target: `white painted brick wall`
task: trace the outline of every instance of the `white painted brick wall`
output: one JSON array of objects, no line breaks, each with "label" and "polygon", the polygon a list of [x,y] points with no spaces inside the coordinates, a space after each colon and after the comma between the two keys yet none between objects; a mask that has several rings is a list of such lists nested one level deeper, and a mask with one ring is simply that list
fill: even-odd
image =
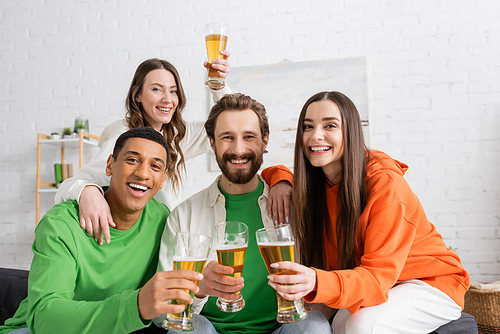
[{"label": "white painted brick wall", "polygon": [[[136,66],[146,58],[161,57],[174,63],[180,72],[188,97],[185,119],[202,121],[207,115],[207,94],[203,84],[205,71],[201,65],[206,56],[203,41],[204,23],[226,17],[230,27],[231,66],[244,66],[276,63],[283,60],[300,61],[366,56],[367,62],[371,146],[411,165],[406,178],[421,200],[431,221],[435,224],[449,246],[455,249],[476,282],[500,279],[500,35],[500,2],[488,0],[404,0],[312,1],[284,0],[268,1],[216,0],[212,1],[156,0],[63,1],[5,0],[0,3],[0,143],[0,266],[28,268],[32,257],[30,246],[34,237],[35,203],[36,132],[48,133],[73,125],[74,117],[81,116],[89,119],[92,133],[99,134],[106,125],[123,116],[125,95]],[[187,196],[208,185],[218,173],[208,172],[208,157],[204,155],[188,161],[184,192]],[[52,164],[59,155],[46,149],[44,155],[43,178],[52,178]],[[53,202],[52,195],[42,194],[42,211],[48,210]]]}]

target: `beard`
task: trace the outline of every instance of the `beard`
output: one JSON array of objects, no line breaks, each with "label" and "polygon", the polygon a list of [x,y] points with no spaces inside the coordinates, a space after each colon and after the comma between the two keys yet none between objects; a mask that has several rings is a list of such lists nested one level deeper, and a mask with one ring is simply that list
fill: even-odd
[{"label": "beard", "polygon": [[[231,182],[235,184],[245,184],[251,181],[260,168],[263,162],[263,149],[257,156],[253,151],[240,155],[232,154],[228,153],[224,153],[221,158],[217,153],[217,150],[215,149],[216,160],[220,169],[221,169],[223,175]],[[241,160],[248,160],[250,163],[250,168],[246,170],[241,170],[231,171],[227,164],[231,164],[230,160]]]}]

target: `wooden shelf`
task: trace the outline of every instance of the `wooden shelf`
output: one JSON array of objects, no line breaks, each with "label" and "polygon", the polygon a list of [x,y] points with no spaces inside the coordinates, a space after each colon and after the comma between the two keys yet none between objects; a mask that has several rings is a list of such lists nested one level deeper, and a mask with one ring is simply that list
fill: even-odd
[{"label": "wooden shelf", "polygon": [[55,193],[57,190],[55,183],[43,182],[41,180],[41,160],[42,146],[52,146],[61,149],[61,156],[60,163],[64,164],[65,152],[66,148],[79,148],[79,168],[83,167],[83,156],[84,146],[98,146],[99,137],[89,133],[81,131],[77,138],[59,139],[52,139],[49,135],[38,133],[37,146],[37,162],[36,185],[36,224],[38,224],[40,217],[40,193]]},{"label": "wooden shelf", "polygon": [[42,188],[38,190],[38,192],[43,193],[53,193],[57,192],[58,189],[54,186],[55,187],[47,188]]},{"label": "wooden shelf", "polygon": [[[80,140],[79,138],[57,139],[48,139],[43,137],[39,140],[41,144],[53,145],[58,147],[73,148],[78,148],[80,144]],[[83,142],[86,146],[87,145],[97,146],[98,142],[98,140],[89,139],[83,138]]]}]

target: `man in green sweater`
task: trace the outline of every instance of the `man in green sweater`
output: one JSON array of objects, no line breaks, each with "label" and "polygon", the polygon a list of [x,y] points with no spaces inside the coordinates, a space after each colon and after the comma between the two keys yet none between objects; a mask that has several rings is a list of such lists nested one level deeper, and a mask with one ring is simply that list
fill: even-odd
[{"label": "man in green sweater", "polygon": [[[205,278],[199,283],[200,289],[195,296],[193,321],[197,321],[193,334],[215,334],[220,333],[241,334],[245,333],[262,334],[314,334],[331,333],[331,328],[325,316],[320,311],[309,311],[306,318],[297,322],[282,325],[276,321],[277,309],[276,291],[268,285],[268,272],[260,254],[255,237],[255,231],[260,228],[273,226],[273,222],[268,213],[268,204],[269,185],[257,173],[263,161],[263,154],[267,148],[269,137],[269,127],[265,107],[260,103],[245,94],[227,94],[213,106],[205,124],[205,128],[222,174],[207,188],[199,192],[177,206],[169,217],[161,242],[159,271],[172,269],[172,259],[171,244],[177,231],[196,233],[211,236],[215,225],[224,221],[242,221],[248,226],[249,237],[242,277],[231,277],[222,275],[234,273],[232,268],[218,264],[216,252],[211,251],[203,272]],[[223,312],[216,307],[217,298],[234,299],[239,297],[234,293],[240,289],[246,304],[241,311],[234,313]],[[158,323],[164,316],[154,320]]]},{"label": "man in green sweater", "polygon": [[0,326],[0,333],[48,333],[130,333],[149,326],[154,317],[167,313],[177,313],[183,311],[184,305],[170,305],[167,300],[178,299],[191,303],[193,299],[183,289],[199,292],[195,281],[202,279],[202,275],[191,271],[181,270],[156,272],[160,239],[170,210],[152,198],[163,185],[168,162],[168,146],[163,136],[152,128],[136,128],[126,132],[119,137],[107,163],[106,172],[111,178],[110,185],[104,195],[109,205],[116,227],[110,231],[114,242],[99,246],[79,224],[78,204],[74,200],[55,205],[42,219],[36,229],[36,236],[32,247],[34,254],[29,276],[28,296],[21,304],[13,318],[7,320],[4,326]]}]

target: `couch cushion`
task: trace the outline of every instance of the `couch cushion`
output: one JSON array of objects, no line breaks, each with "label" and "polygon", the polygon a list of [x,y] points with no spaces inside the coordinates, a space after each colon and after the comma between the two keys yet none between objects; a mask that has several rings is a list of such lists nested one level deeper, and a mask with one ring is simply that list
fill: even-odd
[{"label": "couch cushion", "polygon": [[454,334],[458,333],[463,334],[478,334],[478,329],[476,319],[471,315],[462,312],[462,314],[460,318],[440,327],[430,334]]},{"label": "couch cushion", "polygon": [[[0,268],[0,316],[9,318],[13,316],[17,309],[21,301],[27,297],[28,285],[28,277],[29,271],[25,270],[4,268]],[[5,319],[0,319],[0,324],[4,323]],[[1,309],[3,309],[3,314],[1,310]]]},{"label": "couch cushion", "polygon": [[0,305],[0,325],[3,325],[5,321],[6,320],[10,318],[10,316],[6,309],[5,308],[1,303]]}]

